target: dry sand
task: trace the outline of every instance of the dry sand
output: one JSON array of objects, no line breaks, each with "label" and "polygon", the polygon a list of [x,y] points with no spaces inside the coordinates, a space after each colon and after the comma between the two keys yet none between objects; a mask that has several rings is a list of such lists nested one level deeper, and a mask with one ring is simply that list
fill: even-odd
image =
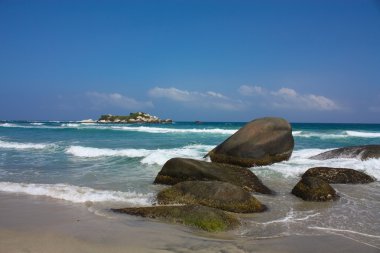
[{"label": "dry sand", "polygon": [[179,252],[183,253],[192,252],[218,252],[222,253],[231,252],[235,253],[248,252],[306,252],[310,253],[319,252],[327,252],[331,253],[342,252],[369,253],[380,252],[377,248],[339,236],[330,234],[314,236],[292,236],[260,240],[238,237],[229,233],[212,235],[184,227],[123,215],[115,215],[105,210],[102,215],[91,213],[86,205],[72,203],[45,198],[1,193],[0,198],[0,253],[26,252],[37,253],[52,252],[56,253],[65,252],[75,253],[98,252]]}]

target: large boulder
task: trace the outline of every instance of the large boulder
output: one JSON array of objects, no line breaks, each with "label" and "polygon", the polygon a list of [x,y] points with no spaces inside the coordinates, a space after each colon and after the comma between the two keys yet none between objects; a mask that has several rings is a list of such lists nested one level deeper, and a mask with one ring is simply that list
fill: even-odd
[{"label": "large boulder", "polygon": [[336,193],[336,191],[325,181],[319,178],[313,177],[303,177],[292,190],[292,194],[303,199],[303,200],[310,201],[329,201],[338,199],[339,197]]},{"label": "large boulder", "polygon": [[364,145],[362,146],[353,146],[340,148],[324,152],[320,154],[311,157],[311,159],[322,160],[338,158],[356,158],[362,160],[366,160],[372,158],[380,158],[380,145]]},{"label": "large boulder", "polygon": [[284,119],[280,118],[267,117],[254,120],[248,123],[227,139],[212,150],[208,154],[213,162],[233,164],[246,167],[266,165],[290,159],[294,146],[294,142],[291,125]]},{"label": "large boulder", "polygon": [[183,206],[165,206],[143,207],[124,208],[118,209],[111,209],[115,212],[138,216],[158,219],[169,222],[183,224],[189,226],[195,227],[212,232],[229,230],[237,227],[240,223],[238,219],[233,215],[217,209],[203,206],[191,205],[187,205]]},{"label": "large boulder", "polygon": [[213,163],[191,159],[183,158],[173,158],[166,162],[161,170],[155,179],[154,183],[172,185],[185,181],[217,181],[228,182],[232,184],[247,189],[245,190],[266,194],[272,194],[273,192],[261,182],[261,180],[252,172],[249,169],[241,167],[225,164]]},{"label": "large boulder", "polygon": [[319,167],[315,167],[309,169],[304,173],[302,177],[317,177],[329,183],[336,184],[359,184],[370,183],[376,181],[372,177],[362,172],[351,169],[345,168],[341,168]]},{"label": "large boulder", "polygon": [[264,212],[267,208],[262,204],[248,192],[239,187],[226,182],[214,181],[185,181],[187,182],[182,182],[175,185],[158,193],[157,200],[159,204],[197,204],[216,208],[231,212],[242,213]]}]

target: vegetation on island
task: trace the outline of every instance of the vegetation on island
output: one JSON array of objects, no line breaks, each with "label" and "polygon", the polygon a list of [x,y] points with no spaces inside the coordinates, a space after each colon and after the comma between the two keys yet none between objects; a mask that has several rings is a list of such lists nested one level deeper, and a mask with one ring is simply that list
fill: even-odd
[{"label": "vegetation on island", "polygon": [[102,123],[170,123],[173,121],[170,119],[164,119],[166,120],[161,119],[156,116],[153,116],[147,113],[143,112],[133,112],[135,113],[131,113],[128,115],[110,115],[112,114],[101,115],[97,122]]}]

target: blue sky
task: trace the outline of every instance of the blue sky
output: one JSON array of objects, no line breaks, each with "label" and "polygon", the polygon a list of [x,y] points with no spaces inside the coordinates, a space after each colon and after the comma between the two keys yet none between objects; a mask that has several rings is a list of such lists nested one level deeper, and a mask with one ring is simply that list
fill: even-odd
[{"label": "blue sky", "polygon": [[145,111],[158,116],[175,120],[232,121],[245,121],[264,116],[281,116],[293,122],[380,122],[380,4],[379,0],[257,1],[217,1],[199,0],[147,1],[143,0],[129,1],[44,1],[0,0],[0,119],[53,120],[75,120],[87,118],[96,118],[101,114],[127,114],[134,111]]}]

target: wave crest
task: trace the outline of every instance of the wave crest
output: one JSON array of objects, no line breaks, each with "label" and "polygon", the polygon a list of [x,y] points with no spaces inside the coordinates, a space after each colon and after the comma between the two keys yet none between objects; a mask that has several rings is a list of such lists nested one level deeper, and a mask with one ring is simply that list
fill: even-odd
[{"label": "wave crest", "polygon": [[82,187],[64,184],[32,184],[22,183],[4,182],[0,182],[0,190],[4,192],[13,193],[20,193],[37,196],[44,196],[69,201],[75,203],[84,203],[88,201],[95,202],[125,202],[137,205],[148,205],[152,202],[150,200],[153,195],[151,194],[144,194],[133,192],[127,192],[103,190],[98,190],[87,187]]},{"label": "wave crest", "polygon": [[219,134],[233,134],[238,130],[224,129],[217,128],[209,129],[205,128],[201,129],[193,128],[184,129],[174,128],[169,128],[151,127],[141,126],[137,127],[127,126],[111,126],[111,128],[116,130],[133,131],[137,132],[158,133],[198,133]]},{"label": "wave crest", "polygon": [[[308,159],[311,157],[330,150],[332,149],[303,149],[301,150],[295,150],[289,160],[278,163],[275,163],[269,166],[261,167],[269,171],[273,171],[281,174],[286,177],[295,178],[300,176],[308,169],[314,167],[328,167],[345,168],[349,168],[365,172],[369,175],[374,177],[378,180],[380,180],[380,170],[378,169],[380,166],[380,159],[370,159],[363,161],[357,159],[351,158],[341,158],[325,160],[320,160]],[[263,173],[262,175],[266,174],[260,170],[256,170],[257,174]]]},{"label": "wave crest", "polygon": [[344,131],[337,133],[326,133],[318,132],[298,131],[293,131],[293,136],[297,137],[306,138],[310,138],[315,137],[313,138],[327,139],[331,139],[352,138],[380,138],[380,133],[376,132],[372,132],[352,131]]},{"label": "wave crest", "polygon": [[52,145],[54,144],[38,143],[27,143],[9,142],[0,140],[0,148],[7,149],[43,149],[54,146]]},{"label": "wave crest", "polygon": [[70,146],[67,150],[66,148],[66,153],[70,154],[77,157],[93,158],[102,157],[123,157],[138,158],[142,158],[141,163],[150,165],[155,164],[162,165],[168,160],[175,157],[179,157],[201,159],[205,154],[211,150],[215,146],[207,145],[188,145],[183,147],[170,149],[158,149],[154,150],[140,149],[116,149],[98,148],[78,146]]}]

